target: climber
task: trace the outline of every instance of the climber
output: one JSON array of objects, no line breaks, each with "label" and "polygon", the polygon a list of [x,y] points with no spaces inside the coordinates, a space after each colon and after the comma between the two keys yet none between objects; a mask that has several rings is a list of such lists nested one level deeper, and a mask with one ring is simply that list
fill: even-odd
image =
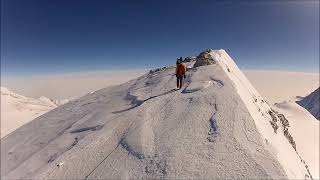
[{"label": "climber", "polygon": [[175,74],[177,78],[177,88],[181,89],[183,84],[183,79],[186,78],[186,68],[184,64],[183,64],[181,59],[182,59],[182,57],[177,59],[176,64],[176,69]]}]

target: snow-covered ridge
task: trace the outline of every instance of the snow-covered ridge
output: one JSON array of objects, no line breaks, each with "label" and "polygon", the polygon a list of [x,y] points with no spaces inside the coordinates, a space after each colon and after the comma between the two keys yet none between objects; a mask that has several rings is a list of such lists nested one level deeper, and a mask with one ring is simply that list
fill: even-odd
[{"label": "snow-covered ridge", "polygon": [[294,102],[296,101],[285,101],[280,103],[276,103],[273,107],[278,111],[285,114],[290,123],[290,131],[296,143],[297,152],[299,152],[305,161],[309,168],[314,179],[319,179],[319,152],[320,154],[319,147],[319,141],[320,143],[319,134],[319,121],[305,109],[299,105]]},{"label": "snow-covered ridge", "polygon": [[49,98],[42,96],[39,98],[40,101],[45,102],[49,104],[52,104],[54,106],[59,106],[64,104],[68,102],[70,100],[64,99],[66,100],[53,100]]},{"label": "snow-covered ridge", "polygon": [[[196,62],[188,62],[186,82],[182,90],[174,89],[176,82],[173,66],[153,71],[138,78],[118,86],[106,88],[89,94],[55,109],[20,128],[3,139],[1,149],[1,178],[13,178],[60,179],[64,178],[77,179],[123,179],[136,178],[215,179],[270,179],[309,179],[311,176],[301,159],[285,135],[288,127],[283,125],[284,119],[280,119],[280,115],[276,114],[252,86],[227,53],[223,50],[207,50],[199,55]],[[198,63],[197,67],[192,67],[193,63]]]},{"label": "snow-covered ridge", "polygon": [[303,100],[297,101],[297,105],[298,104],[303,107],[311,113],[316,119],[320,120],[320,87],[317,89],[309,95],[302,99]]},{"label": "snow-covered ridge", "polygon": [[23,96],[13,92],[8,89],[4,87],[1,87],[1,137],[6,135],[13,131],[17,128],[24,124],[49,111],[67,102],[67,100],[59,101],[61,100],[52,100],[48,98],[44,97],[40,97],[39,99],[35,99],[30,97]]},{"label": "snow-covered ridge", "polygon": [[[259,93],[255,89],[249,81],[237,66],[230,56],[223,50],[209,50],[208,51],[216,62],[219,63],[228,76],[235,85],[238,92],[241,98],[245,104],[254,120],[257,127],[262,135],[266,141],[271,142],[273,147],[275,147],[277,157],[282,166],[290,179],[297,177],[297,172],[299,169],[303,168],[305,172],[305,178],[313,178],[309,170],[303,159],[296,150],[295,143],[290,134],[290,138],[286,137],[286,134],[289,128],[288,128],[283,125],[280,117],[284,117],[283,114],[279,114],[270,107],[267,101],[265,101]],[[268,127],[268,123],[272,125],[275,132],[274,126],[281,127],[277,133],[272,133]],[[295,157],[295,166],[290,162],[290,158],[292,158]],[[302,167],[299,161],[303,162]],[[296,172],[292,172],[294,168]],[[289,147],[292,146],[293,148]]]},{"label": "snow-covered ridge", "polygon": [[59,106],[68,102],[70,100],[64,99],[66,100],[55,100],[48,98],[44,96],[39,97],[41,98],[36,99],[29,97],[25,97],[27,96],[20,95],[11,91],[7,88],[5,87],[1,87],[1,95],[4,96],[9,96],[13,98],[15,98],[20,100],[33,101],[38,100],[41,104],[46,105],[52,106],[55,107]]}]

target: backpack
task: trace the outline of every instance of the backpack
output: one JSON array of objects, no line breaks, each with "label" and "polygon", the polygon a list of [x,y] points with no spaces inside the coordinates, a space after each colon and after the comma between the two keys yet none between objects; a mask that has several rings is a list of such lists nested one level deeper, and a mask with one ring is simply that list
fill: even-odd
[{"label": "backpack", "polygon": [[176,74],[180,76],[184,76],[186,71],[185,66],[183,63],[179,63],[181,64],[178,64]]}]

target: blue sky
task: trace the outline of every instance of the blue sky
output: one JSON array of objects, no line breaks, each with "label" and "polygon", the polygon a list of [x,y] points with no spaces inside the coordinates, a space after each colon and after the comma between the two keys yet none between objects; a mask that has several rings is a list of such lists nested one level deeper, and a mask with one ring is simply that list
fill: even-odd
[{"label": "blue sky", "polygon": [[319,72],[319,0],[294,0],[272,1],[262,0],[254,1],[247,0],[243,1],[237,0],[226,1],[218,0],[134,0],[11,0],[1,0],[1,75],[32,75],[71,72],[118,69],[140,69],[174,64],[176,57],[196,55],[201,51],[209,48],[218,49],[224,48],[241,68],[260,69],[271,69],[293,71]]}]

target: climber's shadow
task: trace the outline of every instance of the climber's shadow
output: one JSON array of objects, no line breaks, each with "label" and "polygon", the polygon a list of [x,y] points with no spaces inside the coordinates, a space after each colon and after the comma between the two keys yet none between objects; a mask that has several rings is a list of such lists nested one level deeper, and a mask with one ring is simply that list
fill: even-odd
[{"label": "climber's shadow", "polygon": [[132,100],[132,102],[130,102],[134,105],[132,107],[122,110],[111,112],[114,114],[116,114],[128,111],[137,107],[141,105],[145,102],[149,100],[154,98],[163,96],[170,93],[177,91],[179,89],[172,89],[172,90],[162,93],[158,95],[152,96],[144,100],[139,100],[138,101],[136,96],[135,98],[136,100]]}]

